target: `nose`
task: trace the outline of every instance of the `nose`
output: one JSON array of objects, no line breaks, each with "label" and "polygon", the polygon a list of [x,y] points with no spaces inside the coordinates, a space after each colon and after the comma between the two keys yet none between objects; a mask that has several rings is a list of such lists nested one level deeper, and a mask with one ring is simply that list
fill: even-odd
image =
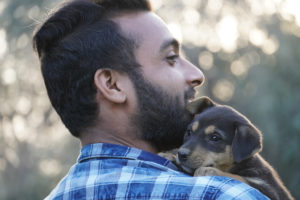
[{"label": "nose", "polygon": [[179,148],[177,155],[180,162],[184,162],[187,161],[189,154],[190,156],[190,151],[188,149],[184,148],[180,149]]},{"label": "nose", "polygon": [[185,74],[187,83],[192,87],[196,87],[202,85],[205,79],[203,72],[198,68],[190,62],[186,60],[184,61],[186,62],[185,65],[186,65],[185,70]]}]

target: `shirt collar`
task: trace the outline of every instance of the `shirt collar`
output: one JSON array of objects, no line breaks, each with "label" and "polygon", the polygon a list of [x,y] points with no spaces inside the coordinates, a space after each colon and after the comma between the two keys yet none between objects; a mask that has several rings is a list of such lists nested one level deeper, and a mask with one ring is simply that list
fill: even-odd
[{"label": "shirt collar", "polygon": [[164,158],[152,153],[135,148],[113,144],[103,143],[96,143],[94,144],[90,144],[82,147],[80,155],[78,159],[78,162],[82,162],[89,159],[98,158],[116,158],[121,159],[140,160],[154,162],[159,164],[170,168],[175,170],[179,169],[170,161]]}]

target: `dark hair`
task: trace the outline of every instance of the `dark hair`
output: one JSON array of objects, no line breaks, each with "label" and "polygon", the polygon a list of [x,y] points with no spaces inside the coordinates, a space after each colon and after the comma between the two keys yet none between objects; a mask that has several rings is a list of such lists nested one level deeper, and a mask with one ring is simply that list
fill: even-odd
[{"label": "dark hair", "polygon": [[134,49],[137,45],[135,41],[122,35],[120,28],[117,24],[110,19],[113,13],[125,11],[150,11],[151,7],[147,0],[94,0],[94,2],[88,1],[75,1],[66,4],[48,18],[35,33],[33,39],[33,47],[38,53],[40,60],[42,73],[48,94],[52,105],[71,134],[77,137],[87,128],[94,124],[100,109],[99,104],[95,101],[96,89],[93,81],[95,72],[100,68],[109,68],[127,73],[131,79],[139,65],[135,62]]}]

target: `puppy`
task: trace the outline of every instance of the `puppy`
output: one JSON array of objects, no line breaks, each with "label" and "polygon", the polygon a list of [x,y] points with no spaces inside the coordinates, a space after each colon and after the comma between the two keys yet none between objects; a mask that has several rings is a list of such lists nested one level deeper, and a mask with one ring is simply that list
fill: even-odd
[{"label": "puppy", "polygon": [[193,114],[199,113],[188,127],[184,137],[184,144],[178,150],[176,161],[179,166],[185,171],[196,176],[203,176],[207,175],[216,176],[225,176],[237,179],[254,187],[273,200],[289,200],[294,199],[283,184],[275,170],[258,154],[262,149],[262,137],[260,131],[245,117],[232,108],[228,106],[219,105],[215,103],[207,97],[203,97],[189,104],[188,109]]}]

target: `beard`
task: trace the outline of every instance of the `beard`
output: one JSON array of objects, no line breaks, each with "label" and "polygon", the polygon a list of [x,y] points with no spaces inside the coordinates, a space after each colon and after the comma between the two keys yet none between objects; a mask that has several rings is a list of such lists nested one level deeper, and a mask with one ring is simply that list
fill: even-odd
[{"label": "beard", "polygon": [[187,125],[192,121],[192,115],[187,112],[185,108],[185,105],[188,99],[194,95],[194,91],[192,88],[184,93],[184,101],[182,95],[175,96],[170,95],[160,87],[156,86],[148,81],[139,72],[139,76],[134,78],[133,82],[136,92],[138,103],[138,108],[137,112],[133,117],[132,121],[139,132],[138,136],[149,143],[154,146],[160,151],[165,151],[177,148],[183,143],[183,138]]}]

